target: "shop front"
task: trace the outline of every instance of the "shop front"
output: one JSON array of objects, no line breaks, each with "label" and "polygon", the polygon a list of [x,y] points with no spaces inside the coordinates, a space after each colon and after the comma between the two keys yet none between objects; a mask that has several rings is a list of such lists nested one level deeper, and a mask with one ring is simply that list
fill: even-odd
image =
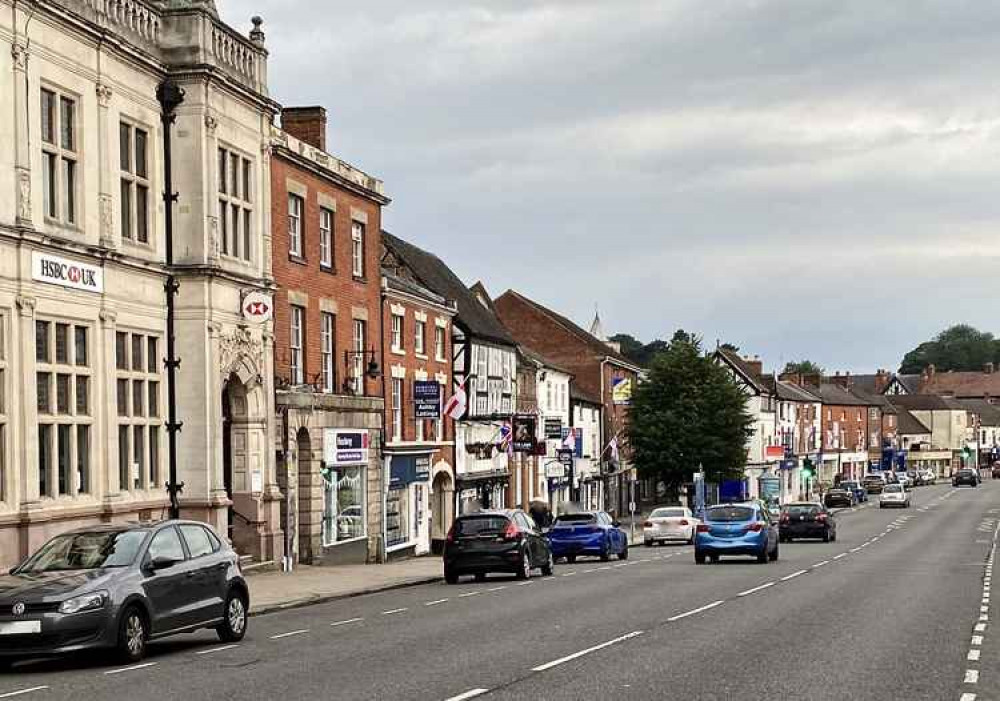
[{"label": "shop front", "polygon": [[457,485],[458,514],[465,514],[483,510],[506,509],[505,496],[510,480],[510,473],[508,467],[486,471],[479,471],[458,475],[456,479]]},{"label": "shop front", "polygon": [[386,455],[389,482],[386,498],[385,534],[387,555],[389,560],[407,556],[427,554],[431,549],[431,511],[429,502],[431,463],[431,452],[407,453],[391,452]]}]

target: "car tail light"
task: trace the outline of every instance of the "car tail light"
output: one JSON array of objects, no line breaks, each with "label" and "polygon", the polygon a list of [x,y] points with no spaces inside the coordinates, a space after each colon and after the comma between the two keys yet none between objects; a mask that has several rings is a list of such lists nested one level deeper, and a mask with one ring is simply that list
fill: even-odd
[{"label": "car tail light", "polygon": [[710,531],[710,527],[708,525],[704,524],[699,524],[697,527],[697,532],[702,533],[707,533]]},{"label": "car tail light", "polygon": [[781,515],[780,520],[781,523],[788,523],[790,520],[790,515],[786,513]]},{"label": "car tail light", "polygon": [[520,532],[516,525],[512,522],[509,522],[502,536],[503,540],[508,541],[512,541],[517,540],[520,536]]},{"label": "car tail light", "polygon": [[816,515],[815,519],[818,521],[823,522],[821,521],[826,521],[827,517],[828,516],[824,513],[820,513]]},{"label": "car tail light", "polygon": [[455,543],[455,535],[456,527],[454,523],[449,530],[446,537],[446,543]]},{"label": "car tail light", "polygon": [[646,528],[650,528],[654,525],[652,521],[647,520],[643,523],[643,527]]},{"label": "car tail light", "polygon": [[681,519],[678,525],[685,526],[689,525],[689,522],[686,520],[688,519]]},{"label": "car tail light", "polygon": [[762,529],[762,525],[759,523],[754,523],[747,526],[747,532],[760,532]]}]

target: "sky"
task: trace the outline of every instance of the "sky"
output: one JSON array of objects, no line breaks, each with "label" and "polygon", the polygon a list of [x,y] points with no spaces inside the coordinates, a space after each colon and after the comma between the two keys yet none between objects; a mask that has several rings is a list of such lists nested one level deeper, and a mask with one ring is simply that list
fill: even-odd
[{"label": "sky", "polygon": [[223,18],[245,32],[254,13],[264,17],[272,96],[284,105],[323,104],[329,115],[328,150],[382,180],[393,203],[384,212],[384,228],[439,255],[469,284],[481,279],[495,297],[510,287],[588,326],[598,307],[607,333],[625,332],[647,341],[683,328],[761,356],[768,368],[806,357],[831,370],[895,369],[905,352],[959,321],[998,333],[998,238],[1000,219],[1000,3],[966,0],[375,0],[359,3],[324,0],[216,0]]}]

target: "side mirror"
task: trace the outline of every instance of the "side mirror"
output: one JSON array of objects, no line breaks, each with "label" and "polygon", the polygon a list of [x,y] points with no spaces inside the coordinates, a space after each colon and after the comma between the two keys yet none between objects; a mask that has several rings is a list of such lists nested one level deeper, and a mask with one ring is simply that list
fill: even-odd
[{"label": "side mirror", "polygon": [[177,560],[176,560],[167,556],[155,556],[150,562],[149,566],[151,570],[156,571],[162,570],[171,567],[177,563]]}]

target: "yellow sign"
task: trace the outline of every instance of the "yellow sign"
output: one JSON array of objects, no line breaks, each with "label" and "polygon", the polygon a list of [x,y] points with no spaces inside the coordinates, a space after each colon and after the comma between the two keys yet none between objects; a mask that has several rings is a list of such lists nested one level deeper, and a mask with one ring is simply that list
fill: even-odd
[{"label": "yellow sign", "polygon": [[617,377],[612,380],[612,399],[614,404],[619,405],[625,405],[630,404],[632,396],[632,379],[625,377]]}]

